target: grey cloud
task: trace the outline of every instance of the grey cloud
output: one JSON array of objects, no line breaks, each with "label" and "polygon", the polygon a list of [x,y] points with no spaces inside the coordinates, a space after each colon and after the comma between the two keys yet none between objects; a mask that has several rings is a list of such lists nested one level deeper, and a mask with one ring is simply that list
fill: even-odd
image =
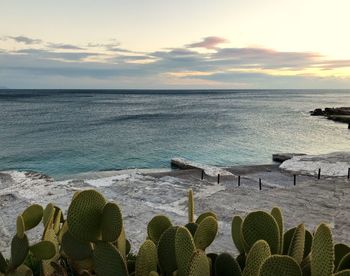
[{"label": "grey cloud", "polygon": [[211,36],[209,37],[204,37],[202,41],[186,45],[186,47],[191,48],[199,48],[214,49],[218,46],[217,45],[224,43],[226,43],[229,41],[226,39],[221,37]]},{"label": "grey cloud", "polygon": [[48,46],[50,48],[56,49],[71,50],[84,50],[84,48],[74,45],[70,44],[51,43],[49,43]]},{"label": "grey cloud", "polygon": [[39,39],[35,39],[24,36],[7,36],[8,39],[11,39],[17,42],[27,44],[27,45],[38,44],[42,43],[43,41]]}]

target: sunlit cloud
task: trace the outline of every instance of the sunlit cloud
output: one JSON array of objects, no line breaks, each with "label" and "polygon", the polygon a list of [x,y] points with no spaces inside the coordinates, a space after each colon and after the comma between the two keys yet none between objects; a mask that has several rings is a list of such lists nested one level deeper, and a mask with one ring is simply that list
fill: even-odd
[{"label": "sunlit cloud", "polygon": [[221,44],[229,42],[227,39],[221,37],[211,36],[203,39],[199,42],[193,43],[187,45],[188,48],[200,48],[213,49],[217,48],[218,45]]}]

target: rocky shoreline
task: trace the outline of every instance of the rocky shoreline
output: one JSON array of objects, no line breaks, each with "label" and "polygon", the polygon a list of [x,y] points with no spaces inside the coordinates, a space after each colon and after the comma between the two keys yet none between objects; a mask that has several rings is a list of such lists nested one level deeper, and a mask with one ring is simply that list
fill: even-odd
[{"label": "rocky shoreline", "polygon": [[316,108],[315,110],[311,111],[310,110],[310,115],[313,116],[321,116],[325,117],[330,120],[332,120],[334,121],[348,124],[349,130],[350,128],[350,107],[338,107],[336,108],[326,108],[323,110],[320,108]]}]

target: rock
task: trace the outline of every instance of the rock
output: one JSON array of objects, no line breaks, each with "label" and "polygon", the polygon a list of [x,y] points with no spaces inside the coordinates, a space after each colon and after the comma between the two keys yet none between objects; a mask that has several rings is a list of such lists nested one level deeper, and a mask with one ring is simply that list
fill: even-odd
[{"label": "rock", "polygon": [[326,108],[323,110],[319,108],[317,108],[313,111],[310,111],[310,115],[313,116],[325,116],[327,119],[339,122],[350,124],[350,107],[339,107],[335,108]]},{"label": "rock", "polygon": [[318,108],[313,111],[310,111],[311,116],[323,116],[326,114],[321,110],[323,109]]},{"label": "rock", "polygon": [[272,155],[272,159],[273,161],[281,163],[294,157],[295,156],[301,156],[306,154],[300,153],[277,153]]}]

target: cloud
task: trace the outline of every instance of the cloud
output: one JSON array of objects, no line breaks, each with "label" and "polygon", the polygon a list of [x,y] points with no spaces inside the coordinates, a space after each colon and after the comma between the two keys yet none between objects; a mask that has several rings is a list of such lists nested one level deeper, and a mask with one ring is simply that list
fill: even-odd
[{"label": "cloud", "polygon": [[211,36],[203,39],[202,41],[185,45],[189,48],[199,48],[214,49],[220,44],[226,43],[229,41],[226,39],[221,37]]},{"label": "cloud", "polygon": [[55,49],[70,50],[83,50],[86,48],[82,48],[82,47],[70,44],[51,43],[50,44],[49,42],[48,47]]},{"label": "cloud", "polygon": [[5,38],[10,39],[11,39],[19,43],[23,43],[27,45],[38,44],[42,43],[42,40],[38,39],[35,39],[24,36],[8,36]]}]

